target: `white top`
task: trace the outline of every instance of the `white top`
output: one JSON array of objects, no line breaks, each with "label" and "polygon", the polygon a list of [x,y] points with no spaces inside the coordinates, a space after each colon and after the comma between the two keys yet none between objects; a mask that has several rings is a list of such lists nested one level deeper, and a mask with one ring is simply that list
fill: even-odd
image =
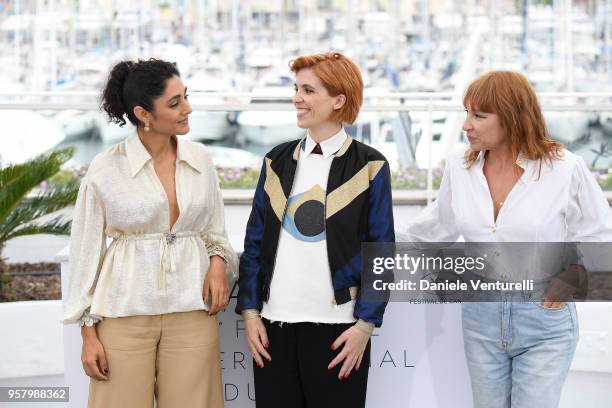
[{"label": "white top", "polygon": [[553,160],[552,165],[542,161],[539,175],[540,161],[530,161],[520,155],[516,162],[525,172],[508,195],[494,222],[493,204],[487,182],[483,172],[484,156],[482,151],[471,168],[466,168],[463,152],[451,155],[447,162],[437,200],[427,207],[399,236],[406,242],[454,242],[461,236],[468,242],[612,242],[612,213],[603,192],[581,157],[565,150],[560,160]]},{"label": "white top", "polygon": [[269,320],[284,322],[353,323],[357,319],[353,318],[354,300],[341,305],[336,305],[335,301],[327,250],[325,228],[325,206],[327,182],[331,164],[335,153],[341,148],[348,136],[342,128],[336,135],[320,143],[322,155],[311,153],[316,143],[308,134],[304,144],[304,150],[300,151],[294,182],[281,229],[268,302],[264,302],[261,315]]},{"label": "white top", "polygon": [[[70,247],[70,275],[67,295],[64,300],[64,323],[79,322],[90,325],[104,317],[150,315],[208,309],[202,298],[203,282],[209,267],[209,256],[220,255],[226,260],[229,275],[235,276],[237,261],[226,235],[224,224],[223,203],[215,170],[210,157],[203,145],[177,137],[176,192],[180,215],[172,229],[169,224],[169,203],[162,185],[155,172],[152,158],[136,134],[95,157],[80,188],[73,216]],[[107,237],[114,238],[107,248]]]},{"label": "white top", "polygon": [[[483,172],[484,156],[482,151],[470,169],[464,164],[464,152],[452,155],[448,160],[439,191],[438,199],[424,210],[399,236],[403,242],[453,242],[461,237],[471,245],[465,247],[472,256],[486,256],[486,269],[478,274],[494,280],[512,280],[531,279],[536,283],[546,282],[563,267],[567,256],[573,255],[561,245],[533,245],[534,242],[612,242],[612,213],[604,194],[582,158],[564,150],[561,158],[548,164],[544,161],[532,161],[519,156],[516,163],[524,169],[524,173],[509,193],[494,223],[493,204],[487,182]],[[583,263],[588,270],[595,270],[594,263],[605,248],[595,248],[591,245],[579,246],[578,253],[580,257],[577,262]],[[490,244],[503,242],[526,243],[507,246]]]}]

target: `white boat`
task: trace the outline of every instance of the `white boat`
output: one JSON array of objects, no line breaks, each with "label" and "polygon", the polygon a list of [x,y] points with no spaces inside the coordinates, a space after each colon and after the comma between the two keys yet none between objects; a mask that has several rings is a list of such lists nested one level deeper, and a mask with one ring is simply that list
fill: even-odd
[{"label": "white boat", "polygon": [[[402,167],[428,168],[431,164],[432,168],[440,167],[443,161],[450,152],[466,144],[463,140],[461,127],[463,116],[460,112],[451,112],[433,111],[430,117],[428,112],[410,112],[410,120],[397,116],[393,117],[390,123],[394,142],[397,146],[397,155],[399,163]],[[388,133],[386,124],[381,127],[380,133],[384,135]],[[427,134],[429,126],[428,121],[431,121],[431,139],[428,139]]]},{"label": "white boat", "polygon": [[65,136],[61,129],[52,121],[36,112],[21,110],[0,110],[0,122],[3,123],[3,140],[0,146],[0,166],[10,163],[15,164],[22,163],[34,157],[49,151],[65,140]]},{"label": "white boat", "polygon": [[[190,140],[197,141],[202,141],[217,140],[222,138],[228,124],[226,112],[193,111],[189,116],[189,120],[190,132],[185,137]],[[126,124],[122,127],[115,123],[109,123],[104,116],[98,116],[95,121],[95,130],[105,145],[111,145],[119,143],[134,133],[135,127],[126,119]]]},{"label": "white boat", "polygon": [[588,131],[589,121],[590,116],[588,112],[556,112],[550,111],[544,113],[545,120],[548,132],[552,138],[565,144],[570,143],[578,139]]},{"label": "white boat", "polygon": [[261,165],[262,157],[250,152],[244,150],[233,148],[218,146],[207,146],[206,147],[211,154],[214,165],[221,168],[233,168],[237,167],[242,168],[259,168]]},{"label": "white boat", "polygon": [[98,114],[96,121],[96,130],[105,145],[110,145],[118,143],[122,141],[127,137],[134,133],[135,127],[126,119],[126,124],[122,127],[117,124],[112,122],[108,123],[106,116],[102,114]]},{"label": "white boat", "polygon": [[237,121],[240,127],[240,131],[246,138],[249,142],[267,146],[273,146],[288,141],[300,138],[305,135],[305,130],[298,127],[296,113],[291,111],[246,111],[239,114]]},{"label": "white boat", "polygon": [[[431,134],[431,167],[439,167],[441,162],[445,157],[447,152],[446,147],[442,142],[445,137],[447,114],[440,112],[436,112],[432,115]],[[416,168],[428,168],[430,165],[430,148],[427,136],[428,118],[420,118],[421,120],[413,124],[415,131],[421,135],[417,145],[415,154]]]},{"label": "white boat", "polygon": [[97,113],[93,111],[63,110],[55,114],[50,118],[64,133],[67,140],[74,140],[91,134],[96,127]]},{"label": "white boat", "polygon": [[[187,136],[190,140],[199,141],[212,141],[222,139],[226,134],[229,123],[227,112],[221,111],[214,111],[194,110],[189,116],[189,121],[190,131]],[[223,100],[219,98],[206,98],[206,100],[199,100],[199,103],[214,104],[219,104],[223,103]]]},{"label": "white boat", "polygon": [[[185,81],[192,105],[200,104],[213,105],[221,105],[225,103],[225,99],[209,94],[216,92],[228,92],[232,89],[230,80],[217,70],[205,70],[197,73]],[[194,109],[189,116],[190,133],[187,135],[191,140],[200,141],[210,141],[222,139],[226,134],[229,123],[228,118],[228,113],[224,111],[207,111]],[[198,94],[198,92],[208,92],[205,96]]]},{"label": "white boat", "polygon": [[258,69],[271,67],[281,59],[281,50],[273,48],[256,48],[246,52],[247,54],[245,60],[246,65],[253,69]]},{"label": "white boat", "polygon": [[[244,111],[238,115],[237,122],[240,127],[240,131],[248,141],[259,145],[272,146],[288,141],[300,138],[305,135],[305,130],[297,127],[297,114],[295,110],[289,111]],[[264,101],[259,101],[255,100],[254,103],[277,103],[290,102],[293,89],[285,86],[279,86],[275,87],[266,87],[253,89],[252,93],[257,96],[275,97],[279,99],[267,99]]]},{"label": "white boat", "polygon": [[602,128],[607,135],[612,136],[612,113],[610,112],[601,112],[599,116],[599,121]]}]

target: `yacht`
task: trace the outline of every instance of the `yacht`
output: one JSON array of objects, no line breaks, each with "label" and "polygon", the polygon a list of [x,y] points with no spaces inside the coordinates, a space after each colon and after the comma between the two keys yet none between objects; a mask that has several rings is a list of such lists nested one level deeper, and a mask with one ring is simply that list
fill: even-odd
[{"label": "yacht", "polygon": [[9,164],[19,164],[51,150],[65,140],[65,135],[56,123],[37,112],[22,110],[0,110],[0,121],[3,125],[4,140],[0,146],[0,167]]},{"label": "yacht", "polygon": [[112,145],[120,142],[135,132],[135,127],[130,122],[126,120],[127,123],[123,126],[119,126],[118,124],[108,121],[105,115],[101,113],[98,113],[96,119],[96,126],[95,130],[105,145]]},{"label": "yacht", "polygon": [[608,136],[612,136],[612,113],[610,112],[602,112],[599,116],[599,122],[601,126],[604,131]]},{"label": "yacht", "polygon": [[551,137],[556,140],[565,144],[573,142],[583,136],[588,131],[590,116],[588,112],[558,112],[550,111],[543,114],[545,119],[548,132]]},{"label": "yacht", "polygon": [[256,154],[241,149],[219,146],[205,146],[210,153],[215,167],[220,168],[258,168],[261,166],[262,158]]},{"label": "yacht", "polygon": [[[256,144],[268,146],[273,146],[288,141],[300,138],[305,135],[305,130],[298,127],[296,114],[295,110],[277,111],[263,111],[256,110],[242,112],[238,115],[237,122],[240,127],[240,133],[249,141]],[[254,100],[251,102],[257,104],[270,103],[290,103],[293,92],[292,88],[288,86],[269,86],[260,88],[254,88],[252,93],[257,96],[270,97],[263,100]]]},{"label": "yacht", "polygon": [[[191,104],[222,105],[225,103],[225,99],[219,96],[215,96],[215,92],[231,92],[231,82],[219,69],[205,69],[186,79],[186,84],[190,98]],[[223,139],[226,134],[229,125],[228,112],[222,111],[214,111],[196,110],[195,108],[189,116],[190,131],[188,136],[191,140],[200,141],[214,141]],[[199,94],[204,91],[207,94]]]},{"label": "yacht", "polygon": [[461,120],[459,112],[433,112],[432,116],[431,133],[431,148],[426,136],[428,115],[424,115],[414,122],[415,130],[420,136],[415,153],[416,168],[427,168],[431,165],[432,168],[440,167],[450,151],[454,151],[458,146],[463,144],[461,141]]},{"label": "yacht", "polygon": [[92,134],[96,128],[97,113],[94,111],[64,110],[53,114],[50,118],[64,133],[67,141],[75,140]]}]

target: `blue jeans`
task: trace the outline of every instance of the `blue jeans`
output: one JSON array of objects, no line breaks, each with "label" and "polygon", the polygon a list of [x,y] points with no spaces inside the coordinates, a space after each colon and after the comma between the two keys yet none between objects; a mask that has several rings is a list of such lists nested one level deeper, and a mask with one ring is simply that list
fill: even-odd
[{"label": "blue jeans", "polygon": [[462,314],[464,345],[471,381],[475,408],[554,408],[558,406],[563,384],[567,376],[576,347],[578,336],[578,322],[575,304],[572,302],[559,309],[548,309],[543,306],[541,301],[523,301],[522,294],[500,293],[500,302],[485,302],[463,303]]}]

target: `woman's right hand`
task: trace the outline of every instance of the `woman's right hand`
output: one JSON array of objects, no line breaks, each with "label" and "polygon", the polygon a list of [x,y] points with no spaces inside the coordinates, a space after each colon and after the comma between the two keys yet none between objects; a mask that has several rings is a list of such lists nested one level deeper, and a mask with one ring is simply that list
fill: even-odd
[{"label": "woman's right hand", "polygon": [[107,381],[109,372],[108,365],[103,346],[99,339],[98,339],[95,326],[82,326],[81,331],[83,342],[81,361],[85,372],[90,378],[102,381]]},{"label": "woman's right hand", "polygon": [[261,368],[264,366],[262,356],[266,358],[269,362],[272,360],[270,355],[266,350],[269,346],[266,329],[260,317],[245,319],[245,326],[247,342],[252,355],[257,365]]}]

